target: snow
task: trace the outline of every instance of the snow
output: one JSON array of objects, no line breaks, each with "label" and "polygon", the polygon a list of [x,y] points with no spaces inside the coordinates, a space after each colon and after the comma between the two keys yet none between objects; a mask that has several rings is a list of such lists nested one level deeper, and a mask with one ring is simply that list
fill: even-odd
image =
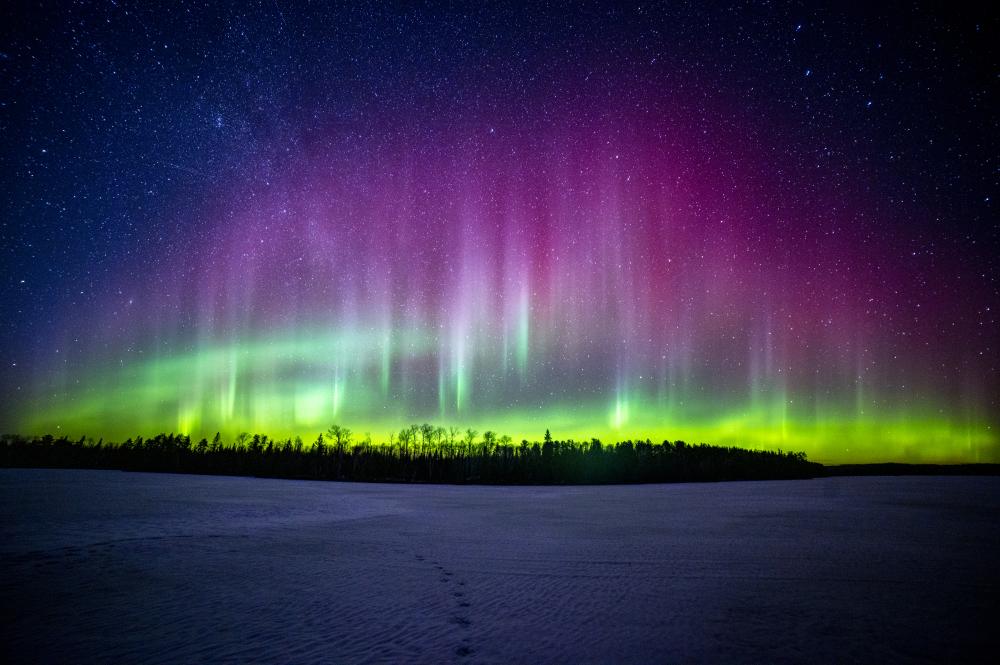
[{"label": "snow", "polygon": [[968,477],[832,478],[807,481],[584,487],[493,487],[361,484],[83,471],[0,469],[0,597],[4,598],[0,634],[6,661],[121,662],[471,662],[482,663],[970,661],[1000,647],[992,615],[1000,600],[1000,478]]}]

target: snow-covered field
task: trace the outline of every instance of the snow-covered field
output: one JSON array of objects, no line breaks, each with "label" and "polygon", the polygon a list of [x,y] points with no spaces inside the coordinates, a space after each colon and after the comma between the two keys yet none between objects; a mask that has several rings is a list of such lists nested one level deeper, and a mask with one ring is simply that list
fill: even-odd
[{"label": "snow-covered field", "polygon": [[590,487],[475,487],[357,484],[83,471],[0,470],[0,656],[8,662],[386,662],[832,662],[965,661],[997,654],[1000,637],[994,614],[1000,606],[1000,478],[838,478],[807,481]]}]

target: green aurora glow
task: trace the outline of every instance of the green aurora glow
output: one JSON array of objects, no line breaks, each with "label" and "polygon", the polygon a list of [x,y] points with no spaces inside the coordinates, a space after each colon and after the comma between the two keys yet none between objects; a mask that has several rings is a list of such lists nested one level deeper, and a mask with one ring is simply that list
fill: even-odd
[{"label": "green aurora glow", "polygon": [[[606,442],[628,439],[681,440],[747,447],[806,451],[813,460],[832,463],[895,460],[940,462],[996,460],[997,436],[989,420],[972,414],[961,423],[946,417],[932,404],[876,408],[858,394],[851,403],[797,401],[784,390],[759,386],[736,400],[732,394],[723,398],[698,390],[660,392],[638,388],[616,392],[612,399],[580,398],[496,409],[476,408],[477,387],[461,365],[438,375],[436,395],[425,396],[423,408],[413,410],[413,394],[427,393],[422,385],[398,385],[400,360],[434,354],[434,336],[418,330],[380,334],[362,330],[340,335],[320,330],[274,338],[264,337],[240,343],[204,345],[196,351],[131,362],[98,372],[87,372],[88,383],[64,380],[62,386],[28,407],[22,429],[29,433],[97,434],[117,440],[167,430],[210,438],[217,430],[229,439],[243,431],[309,440],[335,422],[347,425],[360,436],[368,432],[376,442],[387,440],[389,432],[414,421],[507,434],[515,440],[539,440],[547,428],[558,438],[584,440],[596,437]],[[528,352],[515,349],[522,369]],[[328,357],[347,359],[329,369]]]}]

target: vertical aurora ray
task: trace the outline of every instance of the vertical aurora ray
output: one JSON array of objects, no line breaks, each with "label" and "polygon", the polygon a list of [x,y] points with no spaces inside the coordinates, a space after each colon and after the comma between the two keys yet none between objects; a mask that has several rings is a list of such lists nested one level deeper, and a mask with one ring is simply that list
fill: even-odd
[{"label": "vertical aurora ray", "polygon": [[518,301],[517,322],[517,342],[516,351],[517,365],[519,376],[523,376],[526,372],[527,368],[529,349],[530,327],[530,318],[529,314],[530,308],[527,283],[522,283]]},{"label": "vertical aurora ray", "polygon": [[892,257],[893,239],[880,236],[879,207],[865,198],[848,199],[809,172],[787,175],[778,149],[763,149],[734,129],[713,137],[668,104],[652,119],[619,108],[614,123],[595,111],[585,122],[516,127],[474,118],[431,136],[352,125],[351,150],[342,150],[347,130],[332,127],[303,140],[284,162],[251,164],[243,172],[266,173],[266,178],[238,179],[189,214],[209,229],[190,253],[156,268],[139,284],[120,277],[135,306],[110,305],[93,338],[75,347],[69,362],[41,375],[15,422],[19,430],[120,437],[177,429],[197,436],[253,430],[278,436],[313,436],[335,421],[378,438],[408,423],[425,421],[537,440],[547,428],[557,437],[648,438],[804,450],[817,460],[997,460],[997,415],[990,410],[996,380],[954,339],[941,336],[940,316],[924,315],[929,310],[962,314],[941,296],[919,312],[901,304],[923,287],[904,260]]}]

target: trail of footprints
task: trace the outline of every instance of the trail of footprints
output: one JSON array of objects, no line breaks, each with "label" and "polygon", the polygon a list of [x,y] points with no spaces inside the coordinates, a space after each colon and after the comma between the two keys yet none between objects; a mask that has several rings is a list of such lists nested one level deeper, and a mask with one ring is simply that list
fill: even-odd
[{"label": "trail of footprints", "polygon": [[[447,570],[438,561],[430,561],[431,565],[440,573],[440,580],[442,584],[454,585],[451,594],[454,600],[456,609],[454,614],[449,622],[466,630],[472,623],[466,614],[471,604],[466,598],[464,588],[467,582],[455,578],[452,571]],[[460,646],[455,650],[455,654],[462,657],[471,655],[474,651],[468,643],[470,638],[464,637]],[[416,555],[416,559],[421,562],[425,562],[427,558],[421,555]]]}]

